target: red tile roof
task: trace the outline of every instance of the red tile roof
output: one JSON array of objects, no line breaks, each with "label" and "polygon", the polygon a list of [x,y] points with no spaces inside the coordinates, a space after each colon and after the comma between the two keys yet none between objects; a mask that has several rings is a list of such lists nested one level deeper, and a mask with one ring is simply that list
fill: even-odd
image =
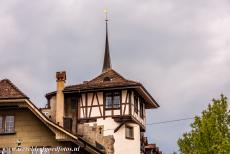
[{"label": "red tile roof", "polygon": [[0,99],[16,98],[28,98],[25,94],[18,89],[11,81],[7,79],[2,79],[4,80],[0,80]]},{"label": "red tile roof", "polygon": [[82,84],[67,86],[65,87],[64,92],[72,91],[87,90],[101,89],[110,88],[122,87],[135,86],[141,86],[141,84],[137,82],[129,80],[128,80],[123,77],[118,73],[114,70],[112,69],[110,69],[105,72],[101,74],[95,78],[89,81],[85,82]]},{"label": "red tile roof", "polygon": [[[140,92],[143,97],[146,98],[147,102],[146,107],[147,109],[151,108],[155,108],[159,107],[159,105],[144,87],[141,83],[126,79],[114,70],[112,69],[108,69],[108,70],[104,72],[98,76],[93,79],[89,81],[87,81],[81,84],[66,86],[63,91],[65,93],[93,91],[104,90],[120,89],[125,88],[134,88],[139,92]],[[56,95],[56,91],[45,94],[47,99],[48,97],[48,99],[54,95]]]},{"label": "red tile roof", "polygon": [[[25,94],[21,91],[8,79],[2,79],[4,80],[0,80],[0,103],[5,101],[4,99],[19,99],[23,98],[25,100],[16,103],[26,103],[27,106],[25,106],[33,112],[38,118],[42,122],[49,128],[51,128],[48,126],[50,126],[55,129],[51,129],[51,131],[55,131],[53,130],[56,129],[65,134],[65,136],[69,137],[73,143],[77,143],[78,145],[87,144],[87,148],[92,149],[92,150],[97,152],[98,153],[105,153],[98,148],[93,144],[83,139],[82,137],[78,136],[75,135],[70,132],[67,131],[62,127],[58,125],[50,119],[45,116],[29,99]],[[15,102],[12,101],[6,102],[14,105]],[[6,104],[4,103],[0,105],[3,106]]]}]

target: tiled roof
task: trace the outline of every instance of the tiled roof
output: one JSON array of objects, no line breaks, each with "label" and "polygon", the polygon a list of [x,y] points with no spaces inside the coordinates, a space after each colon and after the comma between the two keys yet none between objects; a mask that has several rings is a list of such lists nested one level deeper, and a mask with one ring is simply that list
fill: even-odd
[{"label": "tiled roof", "polygon": [[112,88],[120,87],[135,86],[141,86],[141,84],[137,82],[129,80],[128,80],[123,77],[118,73],[114,70],[112,69],[110,69],[105,72],[101,74],[95,78],[89,81],[85,82],[82,84],[67,86],[65,87],[64,92],[70,91],[87,90],[99,89]]},{"label": "tiled roof", "polygon": [[13,98],[28,98],[25,94],[18,89],[9,79],[2,79],[4,80],[0,80],[0,99]]},{"label": "tiled roof", "polygon": [[[42,122],[49,128],[53,128],[50,130],[53,131],[56,129],[65,134],[65,136],[70,137],[72,142],[77,143],[77,145],[87,144],[87,147],[98,153],[105,153],[102,151],[93,144],[92,144],[88,141],[86,141],[81,137],[75,135],[67,131],[62,127],[58,125],[54,122],[47,118],[28,98],[25,94],[21,91],[8,79],[2,79],[4,80],[0,80],[0,102],[3,101],[5,100],[3,99],[15,99],[24,98],[24,101],[18,102],[21,103],[26,103],[27,106],[26,107],[34,113],[38,118]],[[16,102],[10,101],[6,103],[13,104]],[[4,104],[0,105],[2,106],[6,105]]]},{"label": "tiled roof", "polygon": [[[155,108],[160,106],[158,104],[154,99],[148,92],[141,83],[130,80],[128,80],[123,77],[113,69],[108,69],[108,70],[104,72],[95,78],[89,81],[87,81],[81,84],[66,86],[63,91],[64,93],[81,92],[85,92],[103,90],[121,89],[124,88],[134,88],[138,90],[144,98],[146,98],[147,101],[146,108]],[[56,94],[56,91],[54,91],[46,94],[46,98],[49,98]]]}]

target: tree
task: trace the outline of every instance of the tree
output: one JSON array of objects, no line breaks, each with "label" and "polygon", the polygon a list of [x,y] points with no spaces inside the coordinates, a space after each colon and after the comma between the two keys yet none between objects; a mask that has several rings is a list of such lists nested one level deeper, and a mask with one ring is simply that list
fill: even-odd
[{"label": "tree", "polygon": [[184,133],[182,137],[177,141],[179,148],[180,152],[184,154],[230,154],[230,112],[228,109],[228,102],[227,97],[221,95],[220,99],[215,100],[214,98],[212,102],[212,103],[208,105],[207,109],[203,111],[201,117],[196,116],[193,123],[191,125],[192,130],[188,133]]}]

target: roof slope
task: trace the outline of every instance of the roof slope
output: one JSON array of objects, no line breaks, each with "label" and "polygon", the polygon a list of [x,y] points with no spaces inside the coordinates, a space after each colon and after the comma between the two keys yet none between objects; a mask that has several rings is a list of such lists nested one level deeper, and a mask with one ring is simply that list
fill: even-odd
[{"label": "roof slope", "polygon": [[66,86],[64,90],[65,92],[70,91],[90,90],[99,89],[112,88],[119,87],[136,86],[140,86],[141,84],[137,82],[129,80],[128,80],[123,77],[118,73],[114,70],[112,69],[108,69],[108,70],[101,74],[95,78],[89,81],[85,82],[82,84],[67,86]]},{"label": "roof slope", "polygon": [[[108,69],[108,70],[100,74],[100,75],[89,81],[87,81],[82,84],[78,84],[74,85],[66,86],[63,91],[65,93],[84,92],[94,91],[103,90],[121,89],[124,88],[134,88],[145,98],[147,103],[146,106],[147,109],[160,107],[159,106],[159,105],[145,88],[141,83],[126,79],[114,70],[112,69]],[[56,91],[45,94],[47,99],[48,97],[48,99],[54,95],[56,95]]]},{"label": "roof slope", "polygon": [[[4,106],[6,103],[9,104],[22,103],[26,103],[26,107],[32,111],[41,121],[42,122],[48,126],[48,128],[55,128],[50,130],[53,131],[55,129],[59,131],[65,135],[64,137],[67,136],[70,140],[67,141],[72,141],[80,146],[81,144],[88,145],[84,147],[84,149],[96,152],[97,153],[105,153],[99,149],[94,145],[93,145],[89,142],[84,140],[82,137],[76,136],[73,134],[67,131],[62,127],[58,125],[49,119],[33,104],[25,94],[21,91],[8,79],[2,79],[4,80],[0,80],[0,102],[1,106]],[[60,137],[56,134],[57,138],[56,137],[57,141],[59,139],[58,137]],[[20,100],[24,100],[19,102],[16,102]]]},{"label": "roof slope", "polygon": [[0,99],[13,98],[28,98],[25,94],[16,87],[11,81],[7,79],[2,79],[4,80],[0,80]]}]

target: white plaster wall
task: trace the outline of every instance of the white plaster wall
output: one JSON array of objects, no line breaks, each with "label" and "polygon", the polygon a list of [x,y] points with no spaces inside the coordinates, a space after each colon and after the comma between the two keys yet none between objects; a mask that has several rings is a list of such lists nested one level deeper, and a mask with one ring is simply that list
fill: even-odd
[{"label": "white plaster wall", "polygon": [[97,93],[100,105],[103,105],[103,92],[99,92]]},{"label": "white plaster wall", "polygon": [[[113,135],[115,139],[114,147],[115,153],[116,154],[140,154],[140,129],[139,125],[131,123],[126,123],[130,126],[133,126],[134,128],[134,140],[128,139],[126,139],[125,134],[125,125],[124,125],[115,133],[114,134],[114,129],[118,127],[120,123],[115,122],[112,118],[106,118],[104,121],[101,117],[99,120],[98,118],[96,124],[98,125],[102,125],[104,126],[104,130],[103,132],[105,136],[109,135]],[[94,123],[87,123],[92,126],[93,126]]]},{"label": "white plaster wall", "polygon": [[[122,90],[122,102],[124,103],[126,99],[127,91],[128,90]],[[128,98],[127,97],[127,99],[128,99]]]},{"label": "white plaster wall", "polygon": [[[103,108],[101,108],[101,112],[100,114],[100,110],[99,107],[92,107],[92,109],[90,117],[96,117],[101,116],[102,113],[103,116]],[[90,109],[89,110],[90,112]]]},{"label": "white plaster wall", "polygon": [[122,126],[119,131],[115,133],[117,135],[114,135],[115,139],[114,150],[115,148],[115,154],[140,154],[140,130],[139,125],[135,124],[129,124],[129,125],[134,127],[134,140],[128,139],[125,138],[125,125]]},{"label": "white plaster wall", "polygon": [[131,104],[131,110],[132,114],[138,121],[144,125],[145,125],[146,120],[145,113],[146,115],[145,111],[146,113],[145,104],[143,104],[144,111],[143,115],[144,113],[144,119],[141,118],[140,113],[140,99],[138,99],[138,113],[134,112],[134,95],[132,91],[131,101],[132,99]]},{"label": "white plaster wall", "polygon": [[[97,107],[92,107],[91,116],[92,117],[102,116],[103,114],[103,106],[101,106],[100,109]],[[94,96],[93,105],[99,105],[97,104],[102,105],[103,105],[103,93],[102,92],[98,92],[97,94],[98,98],[98,101],[96,95]],[[88,100],[88,102],[90,102],[91,104],[92,100],[92,96],[91,95],[93,94],[89,95],[91,96]],[[98,102],[99,100],[99,104]]]},{"label": "white plaster wall", "polygon": [[114,115],[120,115],[120,110],[114,110]]}]

